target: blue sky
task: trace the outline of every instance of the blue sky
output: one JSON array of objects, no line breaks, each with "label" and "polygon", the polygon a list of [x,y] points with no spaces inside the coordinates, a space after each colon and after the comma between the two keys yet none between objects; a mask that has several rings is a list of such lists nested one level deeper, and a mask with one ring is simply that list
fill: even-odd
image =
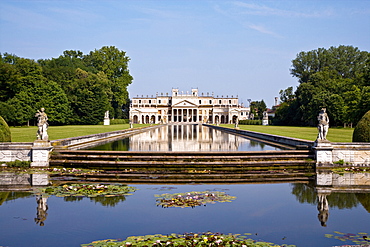
[{"label": "blue sky", "polygon": [[32,59],[46,59],[59,56],[66,50],[79,50],[86,54],[90,51],[106,46],[115,46],[119,49],[125,51],[130,58],[129,68],[134,80],[128,89],[131,96],[171,92],[173,87],[185,92],[197,87],[201,93],[213,92],[217,95],[238,95],[241,102],[247,103],[247,99],[264,100],[270,108],[280,90],[292,86],[298,86],[297,79],[290,75],[291,62],[299,52],[342,45],[351,45],[365,51],[370,51],[370,1],[366,0],[275,1],[223,0],[174,0],[170,1],[138,0],[97,1],[81,0],[18,1],[0,0],[0,53],[6,52]]}]

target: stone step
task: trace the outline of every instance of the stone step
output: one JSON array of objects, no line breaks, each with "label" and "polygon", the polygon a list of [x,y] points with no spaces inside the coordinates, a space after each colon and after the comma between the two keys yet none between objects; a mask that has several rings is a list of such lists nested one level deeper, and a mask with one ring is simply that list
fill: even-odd
[{"label": "stone step", "polygon": [[[267,173],[249,174],[251,173],[239,174],[228,173],[220,174],[195,174],[183,173],[169,174],[157,173],[159,174],[141,173],[108,174],[90,175],[74,175],[68,178],[71,180],[98,182],[111,182],[136,183],[134,182],[143,183],[184,183],[231,183],[254,182],[287,182],[308,181],[314,177],[312,177],[313,173],[299,173],[276,173],[275,174]],[[53,174],[53,180],[58,180],[58,176]]]},{"label": "stone step", "polygon": [[207,160],[217,160],[221,161],[236,160],[272,160],[270,159],[280,160],[285,159],[285,160],[308,159],[314,159],[314,155],[312,154],[277,155],[269,156],[264,155],[242,156],[238,155],[234,156],[222,156],[218,155],[200,156],[189,155],[177,156],[173,156],[143,155],[134,156],[130,155],[87,155],[65,154],[56,154],[51,158],[54,159],[59,160],[63,159],[68,160],[82,160],[87,158],[90,160],[107,160],[128,161],[143,160],[150,161],[154,160],[159,161],[159,160],[164,161],[195,161],[197,162]]}]

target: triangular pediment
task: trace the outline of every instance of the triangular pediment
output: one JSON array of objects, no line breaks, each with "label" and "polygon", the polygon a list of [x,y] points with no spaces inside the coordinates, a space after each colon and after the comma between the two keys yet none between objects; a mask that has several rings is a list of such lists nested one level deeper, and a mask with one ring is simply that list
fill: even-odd
[{"label": "triangular pediment", "polygon": [[182,100],[184,101],[181,101],[173,105],[172,107],[198,107],[197,105],[193,103],[186,100]]}]

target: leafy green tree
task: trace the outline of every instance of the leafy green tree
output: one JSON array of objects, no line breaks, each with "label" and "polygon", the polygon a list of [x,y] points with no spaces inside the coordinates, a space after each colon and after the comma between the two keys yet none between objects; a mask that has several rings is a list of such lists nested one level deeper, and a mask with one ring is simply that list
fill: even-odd
[{"label": "leafy green tree", "polygon": [[97,71],[101,71],[105,73],[107,77],[110,82],[109,86],[113,96],[110,103],[114,110],[112,113],[113,117],[118,118],[122,118],[122,106],[129,101],[129,97],[127,87],[131,84],[133,79],[129,72],[128,67],[129,57],[127,57],[125,52],[120,50],[113,46],[105,46],[100,49],[90,52],[89,55],[85,56],[85,63],[90,67]]},{"label": "leafy green tree", "polygon": [[[299,115],[301,116],[301,125],[317,125],[317,115],[322,107],[326,107],[329,116],[331,120],[331,125],[337,125],[357,123],[364,112],[370,109],[370,99],[367,87],[370,83],[370,61],[370,53],[358,49],[351,46],[340,46],[338,47],[331,47],[328,49],[321,48],[306,52],[300,52],[292,62],[291,74],[299,79],[300,84],[295,92],[295,98],[299,107],[296,113],[286,109],[280,111],[280,119],[291,119]],[[281,101],[288,100],[289,90],[281,91]],[[281,114],[289,114],[285,117]]]},{"label": "leafy green tree", "polygon": [[262,119],[263,115],[263,112],[267,110],[264,100],[260,100],[262,101],[252,101],[250,104],[251,113],[254,114],[256,120],[257,119]]},{"label": "leafy green tree", "polygon": [[110,109],[109,99],[111,94],[109,86],[109,81],[103,72],[98,73],[97,75],[90,72],[87,72],[81,69],[76,69],[75,75],[76,77],[72,84],[70,86],[74,93],[70,100],[73,111],[72,122],[80,124],[97,124],[103,119],[105,111]]}]

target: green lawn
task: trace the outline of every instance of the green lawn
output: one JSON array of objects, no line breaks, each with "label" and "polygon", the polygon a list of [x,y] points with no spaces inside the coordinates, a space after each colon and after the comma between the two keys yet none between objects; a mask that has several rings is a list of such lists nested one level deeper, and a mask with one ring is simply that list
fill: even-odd
[{"label": "green lawn", "polygon": [[[239,125],[239,129],[277,135],[290,137],[302,139],[307,140],[315,141],[317,137],[318,131],[316,127],[303,127],[281,126],[273,126],[251,125]],[[328,131],[327,139],[332,142],[352,142],[352,136],[354,129],[352,128],[336,128],[332,127],[334,128],[329,128],[329,133]],[[226,127],[233,128],[235,125],[220,125]]]},{"label": "green lawn", "polygon": [[[129,124],[120,124],[118,125],[78,125],[56,126],[49,126],[48,132],[50,140],[53,140],[99,133],[121,130],[129,128]],[[316,127],[302,127],[272,126],[250,125],[239,125],[240,129],[284,136],[315,141],[318,132]],[[33,142],[36,138],[37,127],[33,126],[34,127],[11,127],[12,139],[13,142]],[[353,129],[347,128],[330,128],[329,130],[327,140],[334,142],[351,142],[352,140]],[[226,127],[233,128],[233,125],[220,125]],[[149,125],[136,125],[133,127],[143,127]]]},{"label": "green lawn", "polygon": [[[54,140],[93,134],[108,132],[120,130],[127,129],[129,128],[129,124],[118,124],[116,125],[77,125],[55,126],[49,126],[48,130],[49,140]],[[34,126],[30,127],[10,127],[11,132],[12,136],[12,142],[32,142],[36,139],[37,127]],[[149,125],[134,125],[134,127],[143,127]]]}]

